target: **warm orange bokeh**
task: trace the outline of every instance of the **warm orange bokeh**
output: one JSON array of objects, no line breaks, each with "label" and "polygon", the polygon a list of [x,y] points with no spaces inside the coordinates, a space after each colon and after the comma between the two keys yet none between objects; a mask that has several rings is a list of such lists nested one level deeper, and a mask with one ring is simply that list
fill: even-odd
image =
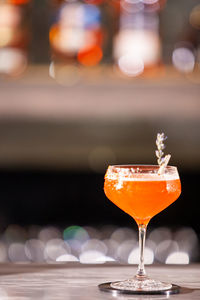
[{"label": "warm orange bokeh", "polygon": [[31,0],[9,0],[8,2],[11,4],[18,5],[26,4]]},{"label": "warm orange bokeh", "polygon": [[59,26],[57,24],[53,25],[50,29],[49,33],[49,37],[50,43],[54,43],[53,42],[55,38],[57,34],[58,36],[59,30]]},{"label": "warm orange bokeh", "polygon": [[87,66],[94,66],[98,64],[101,60],[103,55],[102,49],[97,45],[95,45],[89,48],[83,49],[81,49],[78,53],[78,60],[82,65]]},{"label": "warm orange bokeh", "polygon": [[116,205],[121,209],[133,217],[138,224],[147,224],[153,216],[157,214],[163,210],[176,200],[179,196],[181,192],[181,185],[179,179],[171,180],[160,180],[154,181],[146,180],[138,181],[140,180],[132,181],[125,181],[121,182],[122,186],[119,188],[117,187],[119,183],[117,180],[107,179],[105,181],[104,190],[107,197]]},{"label": "warm orange bokeh", "polygon": [[[74,55],[77,56],[77,59],[79,63],[85,66],[94,66],[98,64],[101,60],[103,56],[103,52],[101,46],[100,46],[102,42],[102,34],[98,32],[92,32],[91,35],[94,40],[94,42],[89,45],[87,45],[87,36],[85,36],[86,46],[83,47],[79,49],[78,53],[74,51]],[[51,27],[49,34],[49,39],[52,46],[56,51],[62,53],[66,55],[70,55],[72,54],[67,51],[67,47],[63,50],[60,44],[59,43],[60,39],[59,34],[60,36],[60,27],[56,24]],[[68,43],[70,43],[70,40],[68,40]]]},{"label": "warm orange bokeh", "polygon": [[84,0],[85,3],[89,4],[98,5],[104,2],[106,0]]}]

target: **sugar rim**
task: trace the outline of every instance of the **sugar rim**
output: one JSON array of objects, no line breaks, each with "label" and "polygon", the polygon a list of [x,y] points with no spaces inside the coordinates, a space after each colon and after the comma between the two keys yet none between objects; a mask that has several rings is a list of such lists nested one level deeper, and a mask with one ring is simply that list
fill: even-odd
[{"label": "sugar rim", "polygon": [[164,174],[158,174],[159,165],[134,165],[128,164],[130,165],[110,165],[107,170],[105,177],[105,179],[117,180],[122,181],[163,181],[174,180],[179,179],[179,175],[176,167],[174,166],[166,166]]}]

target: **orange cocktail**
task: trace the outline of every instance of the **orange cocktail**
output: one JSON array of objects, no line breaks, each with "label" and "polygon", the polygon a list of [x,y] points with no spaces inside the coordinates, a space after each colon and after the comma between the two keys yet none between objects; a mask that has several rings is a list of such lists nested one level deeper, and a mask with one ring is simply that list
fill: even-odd
[{"label": "orange cocktail", "polygon": [[174,167],[166,167],[166,173],[162,175],[158,175],[159,166],[128,166],[111,166],[109,167],[105,177],[105,181],[104,190],[107,197],[121,209],[133,217],[137,223],[147,225],[151,218],[158,213],[167,207],[178,198],[181,192],[181,186],[179,176],[175,171]]},{"label": "orange cocktail", "polygon": [[139,262],[137,272],[135,276],[126,280],[108,283],[99,285],[99,289],[117,293],[119,292],[131,294],[164,294],[169,296],[170,294],[179,292],[179,287],[167,282],[162,282],[156,279],[152,279],[146,275],[144,264],[145,239],[147,226],[151,218],[166,208],[178,198],[181,192],[181,185],[177,168],[173,166],[167,166],[171,156],[170,154],[163,156],[164,154],[163,149],[165,148],[164,141],[166,138],[164,133],[158,133],[156,141],[157,149],[155,152],[156,154],[158,165],[114,165],[108,167],[105,177],[104,190],[107,197],[122,210],[134,218],[138,225],[139,237]]}]

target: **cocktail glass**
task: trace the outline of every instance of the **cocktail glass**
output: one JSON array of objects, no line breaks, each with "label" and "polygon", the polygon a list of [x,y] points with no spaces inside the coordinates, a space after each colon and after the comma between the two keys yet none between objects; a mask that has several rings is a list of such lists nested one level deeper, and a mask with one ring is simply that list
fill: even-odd
[{"label": "cocktail glass", "polygon": [[122,210],[132,216],[138,225],[139,233],[139,243],[140,255],[138,269],[136,274],[133,278],[122,281],[110,283],[111,288],[123,291],[127,291],[151,293],[161,291],[169,290],[173,287],[171,283],[164,283],[160,281],[149,278],[146,274],[144,263],[144,253],[146,229],[151,218],[166,208],[178,198],[181,192],[181,185],[177,168],[173,166],[168,166],[164,168],[164,173],[160,175],[158,174],[159,166],[153,165],[114,165],[108,167],[105,177],[104,190],[107,197]]}]

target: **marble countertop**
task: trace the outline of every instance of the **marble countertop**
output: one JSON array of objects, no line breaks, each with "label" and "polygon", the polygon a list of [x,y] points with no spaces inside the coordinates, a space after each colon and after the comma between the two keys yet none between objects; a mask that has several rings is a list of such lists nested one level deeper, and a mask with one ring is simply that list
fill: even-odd
[{"label": "marble countertop", "polygon": [[200,265],[196,264],[192,265],[179,265],[175,266],[165,265],[154,265],[146,267],[148,275],[160,280],[173,283],[181,286],[181,293],[169,296],[161,295],[152,295],[148,296],[134,295],[114,295],[110,293],[99,291],[98,285],[105,282],[121,280],[129,278],[136,273],[136,266],[115,264],[87,265],[76,263],[64,263],[60,264],[0,264],[0,299],[10,300],[13,299],[17,300],[34,299],[74,300],[79,299],[83,300],[98,299],[130,299],[149,299],[200,299]]}]

